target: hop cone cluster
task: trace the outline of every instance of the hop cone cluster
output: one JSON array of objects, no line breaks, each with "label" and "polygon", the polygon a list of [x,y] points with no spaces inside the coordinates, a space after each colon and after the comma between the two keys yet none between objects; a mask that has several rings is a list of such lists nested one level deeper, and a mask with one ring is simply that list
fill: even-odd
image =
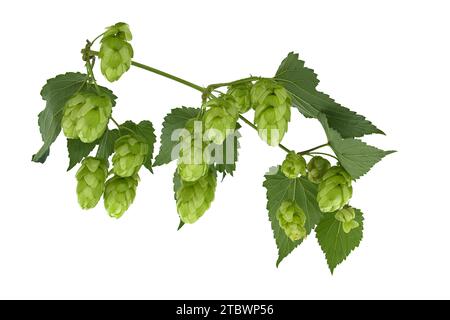
[{"label": "hop cone cluster", "polygon": [[308,179],[312,182],[318,184],[321,182],[324,175],[328,170],[331,166],[329,161],[319,156],[314,156],[309,162],[307,166],[308,172]]},{"label": "hop cone cluster", "polygon": [[263,79],[256,82],[251,90],[251,98],[252,104],[255,109],[255,117],[254,122],[258,129],[260,137],[270,145],[275,146],[279,144],[287,130],[291,115],[291,105],[292,105],[290,96],[286,89],[272,80]]},{"label": "hop cone cluster", "polygon": [[93,93],[81,92],[76,94],[66,102],[61,125],[64,133],[67,138],[74,139],[79,139],[86,144],[94,141],[101,137],[105,131],[112,112],[112,102],[109,97]]},{"label": "hop cone cluster", "polygon": [[214,171],[210,170],[206,175],[194,182],[181,181],[181,185],[176,192],[176,198],[177,210],[182,221],[185,223],[191,224],[197,221],[206,211],[210,206],[213,200],[216,186],[216,176]]},{"label": "hop cone cluster", "polygon": [[79,205],[84,209],[90,209],[95,207],[98,203],[104,191],[106,178],[108,173],[108,166],[106,161],[92,157],[87,157],[82,162],[81,166],[76,174],[77,184],[77,194]]},{"label": "hop cone cluster", "polygon": [[131,65],[131,60],[134,53],[131,45],[127,42],[133,39],[129,27],[126,23],[117,23],[107,29],[101,41],[101,46],[99,54],[99,58],[101,59],[101,71],[108,81],[112,82],[117,80],[127,71],[128,71]]},{"label": "hop cone cluster", "polygon": [[149,151],[149,145],[130,135],[125,135],[116,140],[114,148],[115,153],[112,159],[113,165],[113,170],[115,174],[121,177],[129,177],[137,174],[139,170],[143,164],[147,155]]},{"label": "hop cone cluster", "polygon": [[289,152],[291,153],[288,153],[285,159],[282,164],[281,169],[282,173],[287,177],[291,179],[295,179],[296,178],[300,175],[305,176],[306,174],[306,162],[304,158],[300,155],[294,152]]},{"label": "hop cone cluster", "polygon": [[342,222],[342,227],[344,232],[348,234],[349,233],[354,229],[360,226],[358,222],[354,220],[356,215],[355,214],[355,210],[351,207],[346,207],[336,212],[335,216],[336,220]]},{"label": "hop cone cluster", "polygon": [[116,218],[120,218],[133,202],[136,194],[136,189],[139,181],[139,177],[136,173],[134,176],[126,177],[114,176],[106,182],[105,188],[104,199],[104,204],[105,208],[111,217]]},{"label": "hop cone cluster", "polygon": [[219,145],[222,144],[226,137],[230,132],[234,132],[239,113],[238,110],[238,106],[235,99],[231,96],[227,95],[223,95],[223,96],[209,100],[206,104],[207,111],[203,114],[203,122],[205,133],[205,139]]},{"label": "hop cone cluster", "polygon": [[305,226],[306,220],[306,216],[303,210],[295,203],[291,201],[284,201],[281,205],[276,214],[280,226],[288,237],[290,239],[293,241],[297,241],[306,237],[306,231]]},{"label": "hop cone cluster", "polygon": [[244,83],[230,86],[226,94],[232,96],[235,100],[236,101],[239,113],[244,113],[248,111],[251,107],[251,95],[252,83],[250,82],[246,82]]},{"label": "hop cone cluster", "polygon": [[352,195],[352,180],[350,175],[340,166],[334,166],[329,169],[322,178],[322,182],[319,184],[317,198],[319,206],[322,212],[333,212],[342,208],[348,203]]}]

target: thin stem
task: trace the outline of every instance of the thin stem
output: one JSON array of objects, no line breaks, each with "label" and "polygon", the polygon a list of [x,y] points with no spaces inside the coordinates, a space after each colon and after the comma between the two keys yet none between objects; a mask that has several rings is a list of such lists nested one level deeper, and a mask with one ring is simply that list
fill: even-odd
[{"label": "thin stem", "polygon": [[305,150],[297,153],[301,154],[299,155],[306,154],[307,154],[315,150],[319,149],[323,147],[325,147],[329,145],[330,144],[326,143],[321,145],[320,145],[316,147],[314,147],[310,149]]},{"label": "thin stem", "polygon": [[340,160],[335,156],[328,153],[318,152],[311,152],[305,155],[312,155],[310,156],[317,155],[322,155],[331,157],[338,161]]},{"label": "thin stem", "polygon": [[111,121],[116,125],[119,130],[120,128],[120,126],[118,122],[112,117],[110,117]]},{"label": "thin stem", "polygon": [[249,77],[241,79],[235,81],[219,83],[208,85],[206,89],[212,91],[218,88],[223,87],[227,87],[233,85],[242,84],[240,83],[245,83],[257,80],[262,79],[262,77],[252,76],[250,77]]}]

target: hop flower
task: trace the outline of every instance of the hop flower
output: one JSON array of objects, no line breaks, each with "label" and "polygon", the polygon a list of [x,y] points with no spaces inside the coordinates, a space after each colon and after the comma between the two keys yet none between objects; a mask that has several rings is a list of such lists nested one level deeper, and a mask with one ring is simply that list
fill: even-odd
[{"label": "hop flower", "polygon": [[99,54],[99,58],[101,59],[101,71],[108,81],[112,82],[117,80],[127,71],[128,71],[131,65],[131,60],[134,54],[132,47],[128,42],[132,39],[132,35],[127,24],[125,23],[117,23],[107,29],[101,41],[101,46]]},{"label": "hop flower", "polygon": [[180,152],[180,157],[177,168],[178,173],[181,179],[185,181],[190,182],[196,181],[206,174],[208,171],[209,166],[204,156],[202,148],[196,148],[193,143],[192,146],[187,146],[186,148],[182,148]]},{"label": "hop flower", "polygon": [[238,108],[239,113],[244,113],[248,111],[251,107],[251,92],[252,86],[253,86],[251,82],[247,82],[239,84],[230,86],[228,89],[227,94],[228,95],[232,96],[236,101]]},{"label": "hop flower", "polygon": [[196,181],[192,182],[181,181],[181,185],[176,192],[176,196],[177,210],[182,221],[191,224],[197,221],[206,211],[210,206],[213,200],[216,186],[216,175],[215,171],[211,170],[208,173]]},{"label": "hop flower", "polygon": [[93,93],[81,92],[76,94],[66,102],[61,125],[65,136],[70,139],[79,139],[83,142],[88,143],[95,141],[102,136],[106,129],[112,112],[112,102],[109,97]]},{"label": "hop flower", "polygon": [[216,144],[222,144],[225,139],[230,132],[234,132],[239,113],[238,112],[238,106],[235,99],[232,97],[224,94],[223,96],[209,100],[206,104],[206,108],[210,108],[203,114],[203,121],[205,133],[205,139],[213,142]]},{"label": "hop flower", "polygon": [[342,222],[343,231],[348,234],[349,233],[354,229],[360,226],[358,222],[354,220],[356,215],[355,216],[355,212],[354,208],[350,207],[346,207],[336,212],[335,216],[336,220]]},{"label": "hop flower", "polygon": [[321,182],[324,174],[325,174],[330,167],[330,162],[322,157],[318,156],[314,156],[309,162],[307,166],[308,172],[308,179],[312,182],[317,184]]},{"label": "hop flower", "polygon": [[135,198],[136,193],[136,189],[139,181],[139,176],[136,174],[132,176],[126,177],[114,176],[106,182],[105,188],[104,199],[104,204],[105,208],[111,217],[116,218],[120,218],[133,202]]},{"label": "hop flower", "polygon": [[291,201],[283,201],[281,205],[276,214],[280,226],[291,241],[296,241],[305,238],[307,233],[305,227],[306,220],[306,216],[303,210],[295,203]]},{"label": "hop flower", "polygon": [[108,166],[106,161],[104,160],[92,157],[87,157],[82,162],[81,166],[76,174],[77,184],[77,193],[79,205],[84,209],[90,209],[95,207],[99,201],[103,193],[108,172]]},{"label": "hop flower", "polygon": [[306,162],[304,158],[300,155],[294,152],[291,152],[287,154],[287,155],[281,166],[281,170],[285,176],[291,179],[294,179],[301,175],[303,176],[306,175]]},{"label": "hop flower", "polygon": [[135,175],[139,170],[143,164],[147,155],[149,151],[149,145],[145,143],[130,135],[125,135],[116,140],[114,148],[115,153],[112,159],[113,165],[113,170],[115,174],[121,177],[129,177]]},{"label": "hop flower", "polygon": [[352,195],[352,180],[350,175],[340,166],[334,166],[329,169],[322,178],[322,182],[319,184],[317,198],[319,206],[322,212],[333,212],[342,208],[348,203]]},{"label": "hop flower", "polygon": [[291,112],[291,98],[285,88],[279,85],[273,80],[264,79],[256,82],[251,91],[251,98],[252,104],[255,109],[255,117],[254,122],[258,129],[260,137],[267,143],[272,146],[278,145],[281,141],[288,128],[288,124],[290,120]]}]

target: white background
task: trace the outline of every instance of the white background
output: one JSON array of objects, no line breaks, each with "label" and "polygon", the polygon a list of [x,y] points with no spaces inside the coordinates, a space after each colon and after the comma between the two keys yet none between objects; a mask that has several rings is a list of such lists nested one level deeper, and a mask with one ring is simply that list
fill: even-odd
[{"label": "white background", "polygon": [[[0,298],[162,298],[450,298],[450,286],[449,140],[450,8],[447,1],[140,1],[3,1],[0,10],[1,50],[0,147]],[[36,116],[45,105],[38,94],[46,79],[67,71],[84,71],[79,52],[86,38],[92,38],[117,21],[127,21],[132,29],[136,59],[203,85],[255,75],[272,76],[287,52],[296,51],[321,78],[320,89],[332,95],[336,100],[366,116],[386,132],[388,136],[369,136],[366,141],[385,149],[395,149],[400,152],[388,157],[356,183],[352,204],[365,212],[365,234],[362,244],[331,276],[322,253],[313,234],[276,269],[276,248],[267,216],[263,175],[269,167],[280,163],[285,155],[280,149],[267,147],[250,128],[244,128],[237,174],[219,184],[213,206],[198,223],[176,232],[178,220],[172,190],[173,164],[156,169],[154,176],[144,171],[135,203],[122,219],[116,221],[108,217],[101,205],[92,211],[84,212],[77,206],[74,171],[66,173],[67,153],[63,136],[57,140],[45,165],[31,163],[31,156],[41,145]],[[113,114],[119,121],[152,119],[159,135],[164,115],[174,106],[199,106],[200,94],[186,87],[138,69],[133,69],[117,83],[110,85],[98,74],[101,84],[111,87],[120,98]],[[284,144],[300,150],[322,143],[325,137],[317,122],[305,119],[296,112]]]}]

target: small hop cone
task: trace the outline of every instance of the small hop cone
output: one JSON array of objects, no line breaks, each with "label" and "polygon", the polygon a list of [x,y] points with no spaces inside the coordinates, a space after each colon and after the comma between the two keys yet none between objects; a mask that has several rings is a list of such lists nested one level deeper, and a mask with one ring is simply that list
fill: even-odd
[{"label": "small hop cone", "polygon": [[130,135],[125,135],[116,140],[114,148],[114,155],[112,159],[113,165],[113,171],[117,176],[124,177],[130,177],[138,173],[139,170],[143,164],[147,155],[149,151],[149,145],[141,141]]},{"label": "small hop cone", "polygon": [[189,182],[193,182],[198,180],[205,175],[208,171],[209,166],[207,162],[204,157],[202,148],[198,148],[194,146],[194,141],[192,144],[180,150],[180,158],[178,162],[177,171],[183,181]]},{"label": "small hop cone", "polygon": [[306,230],[305,226],[306,222],[306,216],[303,210],[295,203],[291,201],[284,201],[281,205],[276,214],[276,216],[281,227],[289,239],[295,241],[306,238]]},{"label": "small hop cone", "polygon": [[340,166],[334,166],[329,169],[322,178],[322,182],[319,184],[317,198],[319,206],[322,212],[333,212],[342,209],[348,202],[352,196],[352,180],[350,175]]},{"label": "small hop cone", "polygon": [[137,186],[139,181],[139,177],[136,173],[136,175],[130,177],[126,177],[114,176],[106,182],[104,196],[104,204],[105,208],[110,216],[114,218],[120,218],[133,202],[135,198]]},{"label": "small hop cone", "polygon": [[93,93],[81,92],[76,94],[66,102],[61,125],[65,136],[70,139],[79,139],[85,143],[90,143],[100,138],[106,130],[112,111],[112,102],[109,97]]},{"label": "small hop cone", "polygon": [[321,182],[324,175],[328,170],[331,166],[329,161],[319,156],[314,156],[309,162],[307,166],[308,172],[308,179],[312,182],[318,184]]},{"label": "small hop cone", "polygon": [[181,186],[176,192],[176,198],[177,210],[181,220],[185,223],[191,224],[196,222],[209,208],[214,198],[216,183],[216,175],[215,171],[211,170],[208,173],[195,182],[191,182],[181,181]]},{"label": "small hop cone", "polygon": [[282,173],[287,177],[291,179],[295,179],[300,175],[305,176],[306,174],[306,162],[304,158],[300,155],[296,153],[292,152],[291,152],[289,153],[288,153],[285,159],[282,164],[281,169]]},{"label": "small hop cone", "polygon": [[253,86],[251,82],[248,82],[240,84],[237,85],[233,85],[228,88],[227,95],[229,95],[233,97],[236,101],[238,108],[239,113],[244,113],[248,111],[251,107],[251,92],[252,86]]},{"label": "small hop cone", "polygon": [[234,132],[239,114],[238,110],[238,106],[234,98],[224,94],[223,96],[209,100],[205,106],[207,109],[203,116],[203,122],[205,134],[205,139],[219,145],[223,143],[229,133]]},{"label": "small hop cone", "polygon": [[129,70],[134,53],[132,47],[128,41],[132,40],[132,36],[129,27],[126,23],[117,23],[107,29],[101,41],[101,46],[99,54],[99,58],[101,59],[101,71],[108,81],[113,82],[119,79],[125,72]]},{"label": "small hop cone", "polygon": [[354,208],[350,207],[346,207],[336,212],[335,216],[336,220],[342,222],[342,227],[344,232],[348,234],[349,233],[354,229],[359,227],[359,223],[358,222],[354,220],[356,215],[355,216],[355,212]]},{"label": "small hop cone", "polygon": [[106,178],[108,173],[108,166],[106,161],[104,160],[92,157],[87,157],[82,162],[81,166],[76,174],[77,184],[77,195],[79,204],[82,209],[90,209],[95,207],[98,203],[104,191]]},{"label": "small hop cone", "polygon": [[286,89],[272,80],[264,79],[256,82],[251,90],[251,99],[252,105],[255,110],[255,115],[254,122],[258,129],[260,137],[267,143],[272,146],[278,146],[288,129],[288,125],[291,115],[291,98]]}]

